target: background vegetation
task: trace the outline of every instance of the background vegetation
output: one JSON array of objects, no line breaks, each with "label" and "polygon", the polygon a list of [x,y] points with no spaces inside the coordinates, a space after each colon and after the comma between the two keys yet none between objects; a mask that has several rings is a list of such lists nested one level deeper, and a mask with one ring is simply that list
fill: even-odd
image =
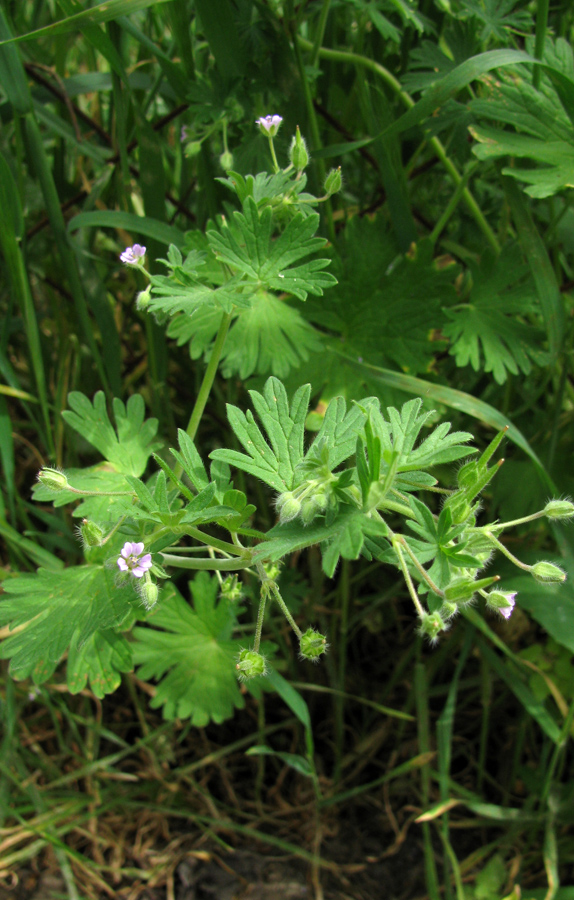
[{"label": "background vegetation", "polygon": [[[231,334],[198,438],[204,453],[232,444],[224,404],[248,405],[247,391],[275,374],[292,390],[310,382],[314,409],[306,424],[315,431],[329,398],[378,396],[384,408],[417,396],[460,430],[473,430],[481,448],[507,423],[506,461],[484,497],[490,518],[517,519],[574,490],[573,450],[574,126],[574,8],[569,1],[457,0],[325,0],[295,4],[290,0],[106,0],[0,0],[0,306],[0,526],[3,581],[41,566],[55,572],[82,559],[71,512],[30,501],[38,468],[94,463],[91,447],[62,418],[70,391],[122,398],[141,394],[168,447],[187,422],[215,335],[208,321],[199,330],[175,319],[167,330],[135,307],[140,275],[119,263],[119,252],[136,240],[146,245],[153,274],[169,243],[189,249],[210,220],[233,209],[223,165],[245,175],[269,168],[269,149],[253,122],[272,112],[284,118],[275,146],[282,162],[297,124],[310,148],[309,188],[319,196],[327,169],[342,165],[343,190],[323,205],[322,227],[338,284],[319,297],[281,302],[271,317],[261,308]],[[393,897],[560,900],[574,897],[572,742],[574,707],[574,545],[571,531],[542,522],[516,531],[510,548],[528,562],[558,558],[572,579],[559,589],[508,574],[519,605],[508,623],[471,607],[433,650],[417,636],[403,581],[378,563],[344,561],[332,581],[324,577],[317,551],[295,554],[281,575],[282,592],[294,615],[320,622],[332,646],[320,668],[298,661],[281,618],[267,623],[282,656],[273,689],[245,701],[233,718],[199,727],[189,718],[169,718],[151,676],[126,671],[111,697],[78,683],[70,695],[63,666],[43,685],[12,681],[4,667],[0,756],[0,878],[8,897],[138,898],[229,896],[259,883],[260,896],[367,897]],[[274,522],[273,497],[251,482],[262,531]],[[251,605],[247,604],[237,628],[252,631]]]}]

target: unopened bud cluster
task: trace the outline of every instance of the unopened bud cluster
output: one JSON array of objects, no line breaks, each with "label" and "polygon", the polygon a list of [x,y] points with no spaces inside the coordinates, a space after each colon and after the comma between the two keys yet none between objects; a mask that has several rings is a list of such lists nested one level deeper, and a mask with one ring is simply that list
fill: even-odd
[{"label": "unopened bud cluster", "polygon": [[267,664],[263,655],[255,650],[250,650],[244,649],[240,651],[236,668],[239,680],[244,681],[248,680],[254,677],[265,675],[267,671]]},{"label": "unopened bud cluster", "polygon": [[316,516],[325,512],[332,500],[332,482],[336,479],[330,472],[327,478],[316,478],[307,480],[293,490],[282,493],[277,499],[276,504],[281,524],[288,522],[300,517],[304,525],[310,524]]}]

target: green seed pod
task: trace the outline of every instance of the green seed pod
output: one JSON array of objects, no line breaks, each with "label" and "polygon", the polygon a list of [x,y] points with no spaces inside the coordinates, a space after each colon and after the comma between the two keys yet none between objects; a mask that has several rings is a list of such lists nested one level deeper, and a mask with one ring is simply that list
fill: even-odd
[{"label": "green seed pod", "polygon": [[221,585],[220,594],[221,598],[227,599],[228,601],[235,602],[241,600],[244,595],[242,585],[239,583],[237,575],[233,575],[225,578]]},{"label": "green seed pod", "polygon": [[68,479],[64,472],[54,468],[44,467],[38,474],[37,478],[40,483],[53,491],[61,491],[69,488],[69,484]]},{"label": "green seed pod", "polygon": [[305,141],[301,136],[299,128],[297,125],[296,134],[292,140],[289,152],[289,157],[290,161],[297,172],[302,172],[308,164],[309,160],[309,156]]},{"label": "green seed pod", "polygon": [[324,187],[325,194],[329,197],[341,190],[342,184],[342,180],[341,167],[337,167],[339,168],[330,170],[325,180]]},{"label": "green seed pod", "polygon": [[85,546],[92,547],[101,546],[104,533],[102,529],[94,522],[85,518],[84,518],[80,526],[80,530],[83,542]]},{"label": "green seed pod", "polygon": [[566,573],[558,566],[547,561],[539,561],[530,569],[531,573],[536,580],[541,583],[563,583],[566,579]]},{"label": "green seed pod", "polygon": [[265,658],[257,651],[244,649],[240,651],[236,668],[238,674],[238,678],[242,681],[265,674],[267,670]]},{"label": "green seed pod", "polygon": [[310,627],[302,636],[300,640],[300,653],[301,657],[309,660],[316,661],[323,654],[327,651],[328,647],[325,636]]},{"label": "green seed pod", "polygon": [[574,517],[574,503],[568,500],[551,500],[546,505],[543,511],[546,516],[550,518],[563,519],[568,519]]}]

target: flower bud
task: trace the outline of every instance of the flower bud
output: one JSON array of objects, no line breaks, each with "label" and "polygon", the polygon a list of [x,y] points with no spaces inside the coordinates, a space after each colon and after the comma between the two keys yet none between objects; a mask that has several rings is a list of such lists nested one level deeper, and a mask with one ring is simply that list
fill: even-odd
[{"label": "flower bud", "polygon": [[145,311],[150,302],[151,298],[151,283],[146,289],[138,293],[136,299],[136,309],[139,311]]},{"label": "flower bud", "polygon": [[219,162],[224,171],[229,171],[233,166],[234,161],[232,153],[228,151],[224,151],[219,158]]},{"label": "flower bud", "polygon": [[159,593],[158,586],[150,579],[143,582],[139,588],[139,591],[142,602],[147,611],[151,609],[157,604]]},{"label": "flower bud", "polygon": [[488,608],[499,612],[507,619],[509,618],[514,608],[516,592],[506,592],[494,590],[494,591],[489,592],[486,598],[486,604]]},{"label": "flower bud", "polygon": [[92,547],[101,546],[104,535],[103,530],[94,522],[85,518],[84,518],[80,526],[80,531],[83,542],[85,546]]},{"label": "flower bud", "polygon": [[292,140],[289,152],[289,157],[290,161],[297,172],[302,172],[308,164],[309,160],[309,156],[305,141],[301,136],[298,125],[297,127],[295,136]]},{"label": "flower bud", "polygon": [[420,635],[426,635],[431,641],[435,641],[441,631],[446,630],[448,626],[446,624],[439,613],[435,612],[436,613],[424,613],[422,617],[419,620],[420,624],[419,631]]},{"label": "flower bud", "polygon": [[341,167],[337,167],[339,168],[330,170],[325,180],[324,187],[325,194],[329,197],[341,190],[342,184],[342,180]]},{"label": "flower bud", "polygon": [[445,601],[442,606],[439,612],[440,616],[446,621],[453,616],[458,612],[458,607],[456,603],[448,601]]},{"label": "flower bud", "polygon": [[202,146],[201,142],[197,141],[191,141],[185,145],[184,154],[187,158],[193,157],[198,155],[201,151]]},{"label": "flower bud", "polygon": [[280,518],[280,522],[282,523],[291,521],[297,517],[301,509],[301,502],[296,498],[292,492],[286,492],[280,496],[277,505],[279,510]]},{"label": "flower bud", "polygon": [[550,518],[563,519],[568,519],[574,517],[574,503],[568,500],[551,500],[546,505],[543,511],[546,516]]},{"label": "flower bud", "polygon": [[300,656],[309,660],[316,661],[328,648],[326,637],[310,627],[301,637],[300,642]]},{"label": "flower bud", "polygon": [[244,649],[240,651],[236,668],[239,680],[244,681],[256,676],[265,675],[267,668],[265,659],[258,651]]},{"label": "flower bud", "polygon": [[69,486],[68,479],[64,472],[54,468],[44,467],[38,474],[37,478],[40,483],[53,491],[61,491],[66,490]]},{"label": "flower bud", "polygon": [[558,566],[547,561],[540,561],[530,568],[531,573],[536,580],[541,583],[563,583],[566,579],[566,573]]},{"label": "flower bud", "polygon": [[303,500],[301,504],[301,518],[304,525],[309,525],[320,511],[320,508],[313,497],[308,497]]},{"label": "flower bud", "polygon": [[457,482],[460,488],[470,487],[474,487],[478,480],[479,472],[477,461],[471,460],[462,466],[457,473]]}]

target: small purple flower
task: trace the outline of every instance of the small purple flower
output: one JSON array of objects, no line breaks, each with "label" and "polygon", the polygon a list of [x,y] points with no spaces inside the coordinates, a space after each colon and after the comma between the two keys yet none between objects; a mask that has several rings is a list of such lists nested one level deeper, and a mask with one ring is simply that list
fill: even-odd
[{"label": "small purple flower", "polygon": [[488,608],[499,612],[505,619],[509,619],[515,606],[515,598],[518,592],[508,592],[493,590],[486,597],[486,603]]},{"label": "small purple flower", "polygon": [[180,140],[182,143],[186,141],[188,137],[187,125],[186,127],[185,125],[181,127]]},{"label": "small purple flower", "polygon": [[262,133],[269,137],[273,137],[276,135],[283,120],[281,116],[277,115],[269,115],[265,117],[261,117],[255,122],[259,127]]},{"label": "small purple flower", "polygon": [[120,255],[120,259],[124,264],[137,267],[142,265],[146,252],[146,247],[136,243],[131,247],[126,248]]},{"label": "small purple flower", "polygon": [[514,598],[515,594],[507,594],[507,599],[509,602],[509,606],[499,609],[500,613],[505,619],[509,619],[515,606],[515,602]]},{"label": "small purple flower", "polygon": [[152,559],[150,553],[143,555],[144,546],[144,542],[126,542],[117,561],[118,568],[124,572],[130,572],[134,577],[141,578],[152,566]]}]

